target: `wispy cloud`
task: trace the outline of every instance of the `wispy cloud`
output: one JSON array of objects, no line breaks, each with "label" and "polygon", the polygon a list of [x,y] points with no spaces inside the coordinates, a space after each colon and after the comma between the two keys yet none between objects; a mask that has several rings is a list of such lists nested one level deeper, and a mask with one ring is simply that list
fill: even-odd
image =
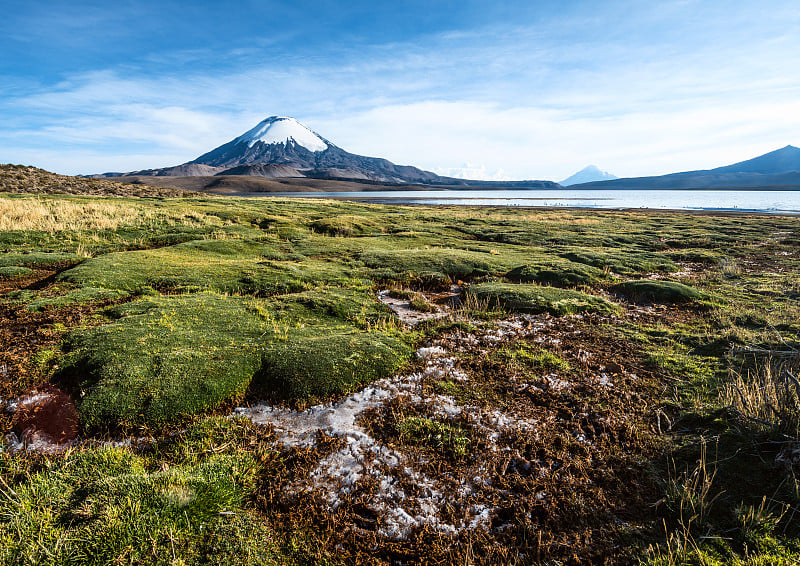
[{"label": "wispy cloud", "polygon": [[565,16],[545,14],[542,22],[443,31],[410,41],[365,45],[333,45],[314,54],[285,53],[280,36],[228,49],[177,49],[150,55],[143,60],[72,74],[53,85],[28,83],[7,94],[0,108],[3,160],[30,162],[67,173],[154,167],[186,161],[240,134],[268,114],[292,114],[344,149],[441,171],[462,169],[471,162],[487,176],[501,174],[516,178],[563,178],[591,162],[620,176],[660,173],[725,164],[794,142],[800,127],[800,86],[795,79],[800,49],[800,16],[786,4],[765,15],[739,2],[661,2],[644,8],[625,2],[587,4]]}]

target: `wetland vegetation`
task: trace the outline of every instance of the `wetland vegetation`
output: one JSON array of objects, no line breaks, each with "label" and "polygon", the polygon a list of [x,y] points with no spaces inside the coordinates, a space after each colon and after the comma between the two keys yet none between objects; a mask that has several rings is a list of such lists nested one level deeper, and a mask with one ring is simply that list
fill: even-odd
[{"label": "wetland vegetation", "polygon": [[[0,562],[10,564],[794,564],[800,561],[800,356],[800,227],[797,217],[612,211],[385,206],[345,202],[155,195],[141,196],[0,194],[0,422],[5,436],[0,454]],[[411,326],[378,298],[381,290],[421,314],[438,315]],[[318,431],[307,423],[324,411],[334,425]],[[357,435],[338,434],[345,407]],[[269,425],[248,417],[251,404],[269,417]],[[300,439],[292,423],[309,433]]]}]

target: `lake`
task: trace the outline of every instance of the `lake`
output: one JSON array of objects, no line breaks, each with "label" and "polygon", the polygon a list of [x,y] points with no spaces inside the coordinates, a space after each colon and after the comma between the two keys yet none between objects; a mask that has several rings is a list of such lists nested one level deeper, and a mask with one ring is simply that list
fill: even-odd
[{"label": "lake", "polygon": [[253,197],[332,198],[388,204],[453,205],[520,207],[569,207],[611,209],[645,208],[655,209],[741,211],[776,213],[800,213],[800,191],[752,190],[553,190],[524,189],[503,190],[417,190],[338,192],[302,192],[256,193],[245,195]]}]

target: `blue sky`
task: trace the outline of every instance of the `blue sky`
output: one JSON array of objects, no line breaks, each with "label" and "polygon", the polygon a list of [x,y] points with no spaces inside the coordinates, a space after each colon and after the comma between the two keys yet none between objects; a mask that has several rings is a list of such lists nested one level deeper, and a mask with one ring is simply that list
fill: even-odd
[{"label": "blue sky", "polygon": [[268,115],[292,115],[344,149],[444,173],[482,178],[562,179],[591,162],[622,177],[721,166],[790,144],[800,145],[800,9],[795,0],[755,1],[534,1],[252,2],[35,2],[5,1],[0,37],[0,162],[26,163],[69,174],[168,166],[186,162],[240,134]]}]

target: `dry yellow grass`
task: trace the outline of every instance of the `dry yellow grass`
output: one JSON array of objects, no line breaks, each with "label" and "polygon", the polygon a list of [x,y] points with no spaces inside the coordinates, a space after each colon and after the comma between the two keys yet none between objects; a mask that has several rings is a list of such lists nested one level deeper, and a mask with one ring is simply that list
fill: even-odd
[{"label": "dry yellow grass", "polygon": [[782,360],[766,359],[754,369],[734,373],[724,392],[724,396],[727,403],[755,422],[780,432],[796,439],[800,438],[800,385],[795,372],[791,370],[792,362],[790,357]]},{"label": "dry yellow grass", "polygon": [[[157,224],[176,225],[196,225],[223,226],[227,222],[213,216],[202,216],[189,209],[159,209],[128,201],[68,199],[43,196],[28,198],[5,197],[0,194],[0,231],[39,231],[53,234],[59,232],[81,232],[84,242],[102,241],[97,232],[116,229],[122,226],[153,226]],[[224,233],[213,232],[206,237],[219,239],[231,237]]]},{"label": "dry yellow grass", "polygon": [[157,214],[153,209],[147,210],[128,204],[117,204],[109,202],[70,202],[62,200],[22,199],[8,199],[0,198],[0,230],[11,231],[37,230],[51,233],[67,230],[97,230],[114,229],[120,226],[142,222]]}]

